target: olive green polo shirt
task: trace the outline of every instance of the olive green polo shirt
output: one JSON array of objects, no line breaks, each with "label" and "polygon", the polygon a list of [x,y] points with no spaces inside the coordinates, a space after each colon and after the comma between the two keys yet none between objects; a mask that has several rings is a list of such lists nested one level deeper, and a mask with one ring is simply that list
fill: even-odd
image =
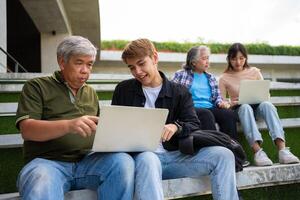
[{"label": "olive green polo shirt", "polygon": [[[65,83],[60,72],[56,71],[52,76],[37,78],[27,81],[24,85],[19,101],[17,112],[16,126],[19,128],[19,122],[25,119],[47,120],[51,121],[58,120],[72,119],[86,115],[91,115],[96,116],[99,112],[99,107],[97,94],[93,88],[86,84],[85,84],[80,88],[75,97],[72,93],[66,82]],[[33,159],[38,157],[53,160],[72,162],[79,161],[91,149],[94,137],[90,137],[84,138],[77,134],[70,133],[59,138],[43,142],[29,141],[24,141],[23,151],[25,162],[28,162]]]}]

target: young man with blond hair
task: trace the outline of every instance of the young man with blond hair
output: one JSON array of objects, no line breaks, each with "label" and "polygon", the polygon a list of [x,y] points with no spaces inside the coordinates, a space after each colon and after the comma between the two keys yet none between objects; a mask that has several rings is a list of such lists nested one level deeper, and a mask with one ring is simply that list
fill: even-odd
[{"label": "young man with blond hair", "polygon": [[197,178],[209,174],[211,181],[213,198],[219,200],[234,200],[238,199],[236,187],[235,166],[234,154],[227,148],[216,146],[203,148],[193,155],[185,155],[180,152],[178,144],[180,139],[199,129],[199,121],[195,112],[191,96],[187,89],[183,86],[169,81],[163,73],[158,70],[158,54],[152,42],[147,39],[138,39],[127,44],[122,54],[122,59],[127,65],[134,78],[120,83],[116,86],[112,102],[113,105],[133,106],[151,108],[165,108],[169,110],[169,114],[162,135],[162,143],[155,152],[144,152],[134,155],[135,165],[135,199],[142,199],[157,200],[164,199],[161,179],[169,179],[189,177]]}]

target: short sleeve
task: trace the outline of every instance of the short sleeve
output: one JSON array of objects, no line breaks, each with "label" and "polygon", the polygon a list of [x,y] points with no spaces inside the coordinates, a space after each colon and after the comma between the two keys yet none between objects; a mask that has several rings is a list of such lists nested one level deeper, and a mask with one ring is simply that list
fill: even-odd
[{"label": "short sleeve", "polygon": [[264,79],[260,69],[257,68],[257,76],[258,80],[263,80]]},{"label": "short sleeve", "polygon": [[19,130],[19,122],[25,119],[42,119],[43,101],[41,93],[39,86],[36,81],[30,80],[24,84],[20,97],[18,105],[17,113],[16,126]]}]

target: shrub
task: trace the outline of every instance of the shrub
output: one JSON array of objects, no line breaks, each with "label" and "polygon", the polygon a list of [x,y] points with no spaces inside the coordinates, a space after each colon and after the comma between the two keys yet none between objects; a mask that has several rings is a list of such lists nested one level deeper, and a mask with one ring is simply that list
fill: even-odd
[{"label": "shrub", "polygon": [[[198,45],[206,45],[210,47],[212,53],[217,54],[226,54],[228,49],[231,44],[211,43],[207,43],[205,44],[200,42],[196,43],[188,42],[183,43],[171,41],[167,42],[157,42],[153,41],[158,51],[169,52],[181,52],[185,53],[192,47]],[[300,46],[287,46],[283,45],[277,46],[272,46],[268,44],[264,43],[254,43],[252,44],[245,44],[249,54],[264,55],[281,55],[300,56]],[[122,50],[129,41],[123,40],[113,40],[109,41],[105,40],[101,42],[101,50]]]}]

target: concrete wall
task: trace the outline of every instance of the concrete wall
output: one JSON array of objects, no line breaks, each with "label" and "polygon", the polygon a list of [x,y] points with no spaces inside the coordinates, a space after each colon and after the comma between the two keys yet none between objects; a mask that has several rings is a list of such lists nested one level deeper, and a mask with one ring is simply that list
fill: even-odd
[{"label": "concrete wall", "polygon": [[46,73],[51,73],[56,70],[59,69],[57,62],[56,51],[58,45],[62,40],[64,38],[67,36],[69,36],[69,34],[58,34],[54,35],[45,33],[42,33],[41,36],[41,65],[42,67],[41,72]]},{"label": "concrete wall", "polygon": [[46,73],[52,72],[58,68],[56,57],[56,48],[60,41],[65,37],[69,35],[81,35],[91,40],[96,46],[100,47],[100,23],[99,4],[98,0],[91,0],[87,1],[83,0],[49,0],[45,1],[29,0],[20,0],[25,9],[30,16],[37,28],[41,36],[40,42],[41,54],[40,52],[41,64],[41,72]]},{"label": "concrete wall", "polygon": [[[7,49],[7,45],[6,40],[7,42],[7,27],[6,20],[7,22],[6,5],[6,0],[1,0],[0,3],[0,25],[1,29],[0,40],[0,46],[5,50]],[[0,73],[6,73],[7,59],[5,54],[1,52],[0,53]]]},{"label": "concrete wall", "polygon": [[[261,69],[261,71],[265,79],[270,79],[274,81],[297,80],[298,83],[300,80],[300,56],[279,56],[257,55],[249,55],[249,59],[248,62],[251,66],[255,66]],[[111,51],[101,50],[101,56],[100,61],[95,63],[93,69],[93,73],[129,74],[130,72],[128,68],[121,60],[121,51]],[[171,78],[177,70],[181,69],[181,65],[185,62],[186,57],[186,53],[169,53],[159,52],[159,69],[165,73]],[[208,71],[218,76],[224,71],[227,65],[226,58],[226,54],[212,54],[210,57],[210,67]]]}]

